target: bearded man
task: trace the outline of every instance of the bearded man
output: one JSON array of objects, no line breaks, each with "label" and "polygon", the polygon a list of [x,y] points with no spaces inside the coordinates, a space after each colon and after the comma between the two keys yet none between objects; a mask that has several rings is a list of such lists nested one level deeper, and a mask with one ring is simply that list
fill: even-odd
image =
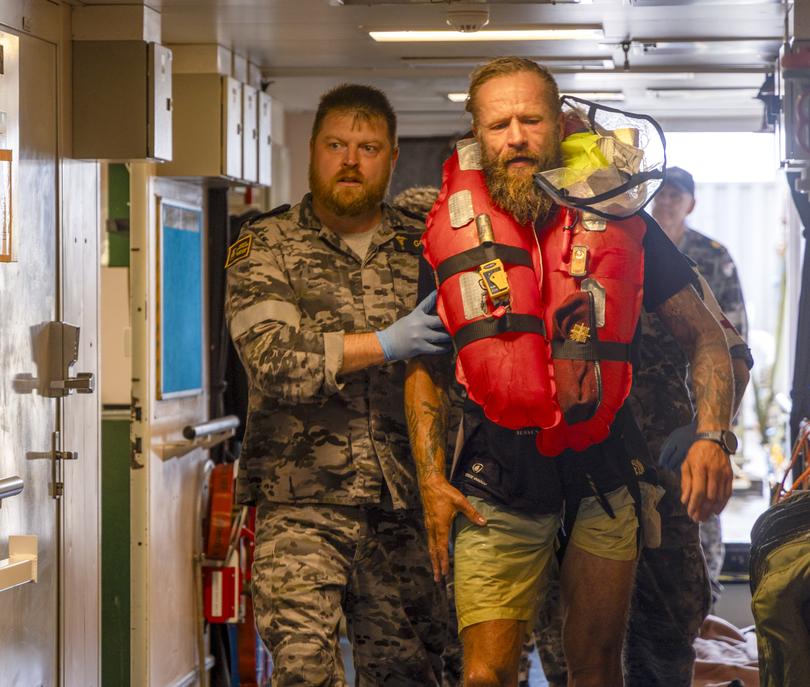
[{"label": "bearded man", "polygon": [[323,95],[316,113],[310,143],[309,192],[296,207],[283,206],[253,220],[229,250],[227,315],[231,334],[250,381],[249,418],[240,457],[238,500],[257,504],[253,589],[257,627],[273,656],[275,686],[302,685],[343,687],[346,683],[338,638],[340,618],[345,614],[359,686],[437,686],[441,681],[441,655],[446,635],[446,604],[443,590],[432,583],[413,462],[409,451],[402,397],[406,359],[447,350],[448,337],[438,318],[428,313],[436,295],[416,305],[419,241],[425,225],[383,203],[397,155],[395,115],[384,93],[363,85],[342,85]]},{"label": "bearded man", "polygon": [[[628,409],[620,408],[607,438],[582,450],[567,449],[555,457],[543,455],[537,448],[541,435],[536,427],[507,428],[491,421],[477,404],[467,401],[452,479],[446,480],[444,442],[450,361],[437,357],[410,361],[405,385],[406,411],[425,515],[435,580],[448,573],[448,542],[454,517],[460,514],[454,530],[455,591],[466,686],[516,686],[521,643],[530,628],[554,559],[554,547],[562,513],[569,539],[560,574],[564,617],[563,641],[569,670],[568,687],[617,687],[622,685],[621,651],[638,550],[640,503],[635,460],[645,449]],[[535,233],[526,246],[569,228],[569,249],[589,228],[535,187],[533,174],[560,166],[560,144],[564,130],[557,86],[549,72],[530,60],[512,57],[495,59],[472,73],[467,105],[489,196],[494,206],[512,215],[525,231]],[[733,393],[731,368],[722,329],[695,292],[691,267],[652,219],[640,213],[646,229],[643,240],[643,304],[658,315],[688,355],[695,380],[699,436],[683,464],[682,499],[694,521],[722,510],[731,493],[731,463],[720,442],[729,425]],[[420,292],[429,293],[439,281],[426,261],[420,270]],[[576,395],[558,377],[555,398]],[[476,159],[464,141],[465,169],[475,169]],[[606,237],[617,237],[623,223],[608,224]],[[454,214],[465,218],[482,210],[455,210]],[[424,251],[431,256],[431,221]],[[570,263],[547,268],[574,272]],[[505,381],[518,392],[514,377]],[[537,398],[546,407],[551,399]]]}]

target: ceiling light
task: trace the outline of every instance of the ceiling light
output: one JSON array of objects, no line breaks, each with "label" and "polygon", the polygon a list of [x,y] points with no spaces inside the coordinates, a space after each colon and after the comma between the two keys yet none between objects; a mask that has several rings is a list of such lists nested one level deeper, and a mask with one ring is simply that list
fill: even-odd
[{"label": "ceiling light", "polygon": [[[579,91],[577,92],[561,92],[561,95],[568,95],[587,100],[600,101],[624,101],[624,95],[622,91],[591,91],[589,92]],[[452,102],[457,103],[462,103],[466,101],[468,94],[465,92],[453,92],[447,94],[447,98]]]},{"label": "ceiling light", "polygon": [[694,99],[737,98],[754,99],[757,89],[756,87],[730,87],[724,88],[670,89],[665,88],[661,89],[650,88],[646,90],[646,96],[661,99],[684,99],[682,98]]},{"label": "ceiling light", "polygon": [[[581,57],[571,56],[550,55],[548,56],[525,56],[525,58],[548,67],[553,71],[561,67],[584,68],[615,69],[615,65],[612,58],[593,55]],[[494,59],[495,55],[479,56],[410,56],[400,57],[401,62],[420,67],[466,67],[475,66],[486,63]]]},{"label": "ceiling light", "polygon": [[475,41],[525,41],[548,40],[598,40],[604,37],[602,27],[578,27],[569,28],[562,27],[558,28],[530,29],[486,30],[470,32],[465,32],[446,30],[369,31],[370,38],[378,42],[452,42]]},{"label": "ceiling light", "polygon": [[606,101],[624,101],[624,93],[621,91],[603,91],[577,92],[569,91],[560,93],[561,96],[572,96],[580,99],[605,102]]},{"label": "ceiling light", "polygon": [[578,72],[573,75],[574,80],[592,82],[596,79],[603,83],[605,79],[634,80],[654,81],[659,80],[689,80],[695,77],[695,72],[668,72],[662,71],[658,72],[650,71],[618,71],[590,72]]}]

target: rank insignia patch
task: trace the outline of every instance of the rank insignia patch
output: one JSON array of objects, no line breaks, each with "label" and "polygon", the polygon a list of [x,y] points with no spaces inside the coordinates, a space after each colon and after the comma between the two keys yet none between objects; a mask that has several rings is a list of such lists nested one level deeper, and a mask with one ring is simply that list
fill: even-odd
[{"label": "rank insignia patch", "polygon": [[229,248],[225,265],[225,269],[226,269],[251,255],[250,254],[252,246],[252,235],[248,235],[234,242]]},{"label": "rank insignia patch", "polygon": [[417,255],[421,253],[421,238],[410,235],[406,233],[396,233],[394,237],[396,250]]}]

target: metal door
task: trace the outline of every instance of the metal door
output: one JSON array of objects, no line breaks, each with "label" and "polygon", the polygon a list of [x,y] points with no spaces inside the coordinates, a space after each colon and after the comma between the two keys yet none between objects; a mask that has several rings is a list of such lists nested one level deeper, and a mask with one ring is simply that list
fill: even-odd
[{"label": "metal door", "polygon": [[48,458],[58,426],[60,401],[39,394],[30,382],[37,377],[37,346],[45,324],[58,318],[57,124],[56,113],[56,46],[34,38],[2,32],[4,74],[0,75],[0,110],[5,113],[4,149],[12,151],[11,255],[9,261],[0,262],[0,479],[20,476],[25,487],[22,493],[2,501],[0,509],[0,559],[7,559],[10,535],[34,535],[37,539],[37,581],[0,592],[0,662],[3,685],[20,686],[58,685],[59,625],[58,499],[53,498],[54,483],[53,462]]}]

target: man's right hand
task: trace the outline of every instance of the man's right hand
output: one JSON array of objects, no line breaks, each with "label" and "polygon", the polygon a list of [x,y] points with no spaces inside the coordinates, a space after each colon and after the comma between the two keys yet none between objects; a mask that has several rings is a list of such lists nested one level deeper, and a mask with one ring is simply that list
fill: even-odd
[{"label": "man's right hand", "polygon": [[457,513],[461,513],[476,525],[482,526],[486,524],[485,518],[479,514],[462,493],[456,489],[441,475],[432,475],[420,483],[420,488],[423,505],[429,552],[435,581],[439,582],[442,577],[449,575],[449,557],[448,546],[450,533],[453,521]]},{"label": "man's right hand", "polygon": [[436,304],[437,292],[433,291],[417,305],[413,311],[385,329],[376,333],[386,361],[407,360],[416,356],[446,353],[451,350],[450,338],[438,315],[429,314]]}]

